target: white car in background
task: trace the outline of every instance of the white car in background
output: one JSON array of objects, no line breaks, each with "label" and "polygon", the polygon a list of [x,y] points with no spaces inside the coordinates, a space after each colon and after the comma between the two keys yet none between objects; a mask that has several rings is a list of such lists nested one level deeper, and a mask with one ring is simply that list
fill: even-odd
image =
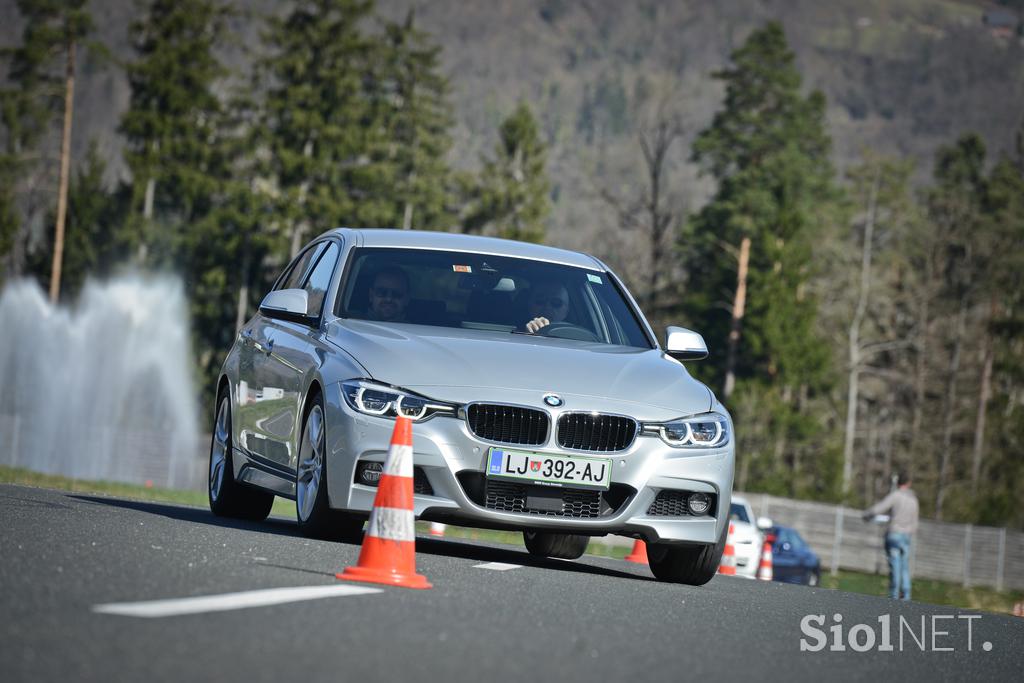
[{"label": "white car in background", "polygon": [[751,579],[756,578],[764,541],[764,531],[772,527],[772,521],[766,517],[756,518],[749,502],[743,497],[733,496],[730,508],[730,521],[733,525],[733,532],[731,538],[735,553],[736,569],[736,575]]}]

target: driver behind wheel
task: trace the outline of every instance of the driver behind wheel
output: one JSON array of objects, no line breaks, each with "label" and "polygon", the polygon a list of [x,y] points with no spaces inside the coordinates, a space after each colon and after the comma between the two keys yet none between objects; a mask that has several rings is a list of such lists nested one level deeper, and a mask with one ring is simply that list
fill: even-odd
[{"label": "driver behind wheel", "polygon": [[550,281],[543,281],[537,283],[531,288],[527,306],[527,310],[532,319],[525,324],[525,331],[531,334],[535,334],[545,327],[551,324],[565,321],[569,310],[569,297],[565,286],[558,282]]}]

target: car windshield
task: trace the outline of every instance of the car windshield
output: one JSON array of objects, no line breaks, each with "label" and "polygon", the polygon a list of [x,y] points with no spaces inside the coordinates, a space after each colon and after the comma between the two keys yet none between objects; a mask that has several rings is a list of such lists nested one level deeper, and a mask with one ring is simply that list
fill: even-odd
[{"label": "car windshield", "polygon": [[547,322],[534,331],[543,336],[649,349],[653,347],[620,289],[606,272],[522,258],[452,251],[392,248],[359,248],[353,253],[336,310],[338,317],[492,331],[506,334],[531,332],[528,323],[541,317]]},{"label": "car windshield", "polygon": [[751,523],[751,521],[744,506],[737,503],[732,503],[730,509],[730,519],[733,521],[737,521],[747,523]]}]

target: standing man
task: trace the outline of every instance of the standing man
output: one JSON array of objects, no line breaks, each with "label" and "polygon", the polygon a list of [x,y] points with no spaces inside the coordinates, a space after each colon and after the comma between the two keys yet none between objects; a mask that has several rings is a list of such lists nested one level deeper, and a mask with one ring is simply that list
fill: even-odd
[{"label": "standing man", "polygon": [[889,519],[885,539],[885,546],[888,558],[890,574],[890,597],[896,599],[911,600],[911,581],[909,564],[912,538],[918,527],[919,513],[918,499],[910,487],[911,480],[907,472],[901,472],[897,479],[897,489],[863,513],[866,522],[876,515],[888,513]]}]

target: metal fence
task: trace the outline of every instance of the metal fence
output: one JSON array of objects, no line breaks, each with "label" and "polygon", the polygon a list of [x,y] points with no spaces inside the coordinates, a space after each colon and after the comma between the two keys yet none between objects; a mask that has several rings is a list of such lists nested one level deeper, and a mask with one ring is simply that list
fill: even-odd
[{"label": "metal fence", "polygon": [[[914,577],[959,582],[966,586],[985,585],[1001,589],[1024,589],[1024,532],[991,527],[921,520],[912,545],[911,568]],[[756,514],[771,518],[774,523],[795,528],[805,539],[821,559],[823,569],[834,571],[842,569],[879,573],[888,572],[884,546],[884,530],[880,525],[863,522],[861,510],[830,504],[793,500],[762,494],[740,494],[749,501]]]},{"label": "metal fence", "polygon": [[169,431],[114,429],[103,426],[83,426],[73,430],[48,422],[48,416],[28,416],[0,414],[0,465],[84,480],[147,484],[163,488],[205,490],[207,453],[197,457],[195,439],[175,440],[182,436]]}]

